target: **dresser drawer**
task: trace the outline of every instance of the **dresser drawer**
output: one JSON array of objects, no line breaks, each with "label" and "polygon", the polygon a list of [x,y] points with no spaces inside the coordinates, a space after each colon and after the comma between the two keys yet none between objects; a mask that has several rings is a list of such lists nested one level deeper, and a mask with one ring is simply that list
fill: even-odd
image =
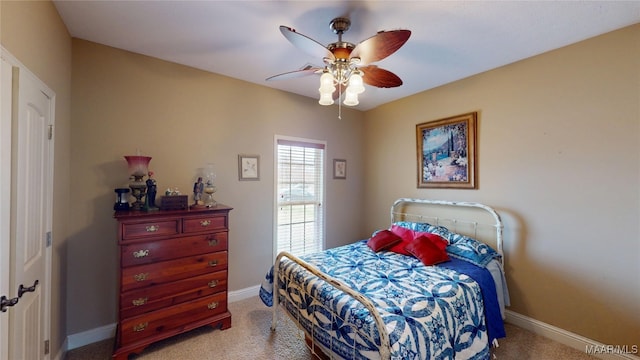
[{"label": "dresser drawer", "polygon": [[123,268],[121,272],[121,291],[126,291],[138,288],[170,282],[190,277],[227,269],[228,261],[227,251],[219,252],[190,257],[183,258],[150,264]]},{"label": "dresser drawer", "polygon": [[121,246],[121,263],[123,267],[126,267],[151,263],[195,255],[220,251],[227,250],[227,232],[218,232],[216,233],[181,237],[158,241],[138,242]]},{"label": "dresser drawer", "polygon": [[183,233],[189,233],[206,232],[216,230],[227,230],[227,216],[223,214],[211,214],[211,215],[189,218],[184,218],[183,227]]},{"label": "dresser drawer", "polygon": [[180,227],[181,223],[180,219],[173,219],[171,220],[160,220],[151,222],[133,223],[126,223],[122,224],[122,240],[162,236],[168,236],[178,234],[180,231]]},{"label": "dresser drawer", "polygon": [[227,293],[223,292],[217,294],[174,306],[135,317],[122,320],[120,329],[121,345],[128,345],[152,336],[172,331],[194,322],[227,312]]},{"label": "dresser drawer", "polygon": [[161,285],[147,287],[122,293],[120,297],[120,314],[121,318],[126,318],[146,313],[154,310],[161,309],[198,298],[210,295],[227,290],[227,271],[225,270],[189,278]]}]

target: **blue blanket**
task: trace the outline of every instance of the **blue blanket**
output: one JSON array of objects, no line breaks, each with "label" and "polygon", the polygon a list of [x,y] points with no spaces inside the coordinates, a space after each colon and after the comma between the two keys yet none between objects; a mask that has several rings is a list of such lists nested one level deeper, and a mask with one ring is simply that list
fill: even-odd
[{"label": "blue blanket", "polygon": [[502,319],[498,302],[495,284],[490,272],[486,268],[482,268],[471,263],[460,259],[451,258],[451,260],[437,265],[441,267],[450,269],[467,275],[474,279],[480,286],[482,293],[489,337],[489,342],[506,336],[504,325]]},{"label": "blue blanket", "polygon": [[[415,258],[388,252],[373,253],[366,245],[366,240],[304,257],[306,261],[365,295],[374,302],[384,320],[392,345],[392,359],[419,358],[435,358],[478,359],[488,358],[490,344],[493,339],[504,337],[504,330],[492,277],[487,270],[457,259],[436,267],[424,266]],[[354,343],[358,353],[353,357],[351,352],[346,358],[366,358],[375,352],[375,345],[359,338],[340,321],[322,316],[327,306],[348,318],[343,321],[355,322],[359,328],[371,328],[370,320],[362,318],[363,305],[349,299],[345,299],[346,295],[334,289],[292,262],[285,259],[282,263],[279,284],[279,294],[287,310],[300,321],[303,327],[314,331],[320,342],[339,353],[342,349],[353,352]],[[271,306],[273,274],[271,270],[267,275],[260,290],[260,297],[266,305]],[[378,334],[371,330],[371,338],[376,339]],[[311,293],[313,297],[305,295],[305,291]]]}]

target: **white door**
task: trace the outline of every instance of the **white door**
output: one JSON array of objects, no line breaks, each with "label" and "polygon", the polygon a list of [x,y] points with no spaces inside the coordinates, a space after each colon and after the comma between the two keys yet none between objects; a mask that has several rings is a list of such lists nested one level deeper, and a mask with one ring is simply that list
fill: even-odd
[{"label": "white door", "polygon": [[[9,296],[10,282],[10,277],[9,273],[10,267],[10,231],[11,157],[11,136],[12,68],[3,58],[1,62],[0,83],[0,193],[0,296]],[[8,313],[0,313],[0,360],[8,360],[8,350],[9,324]]]},{"label": "white door", "polygon": [[7,311],[9,318],[8,330],[9,334],[9,359],[49,359],[49,350],[45,343],[49,337],[49,310],[51,247],[53,168],[53,92],[22,66],[12,66],[12,104],[17,111],[12,112],[11,182],[10,261],[9,297],[19,297],[18,303]]}]

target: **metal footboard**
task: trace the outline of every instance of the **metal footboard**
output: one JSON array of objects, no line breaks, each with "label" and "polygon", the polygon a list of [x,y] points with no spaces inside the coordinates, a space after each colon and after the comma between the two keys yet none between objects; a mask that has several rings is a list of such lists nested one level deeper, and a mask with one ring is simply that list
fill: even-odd
[{"label": "metal footboard", "polygon": [[[382,360],[386,360],[390,359],[390,344],[389,335],[386,331],[384,322],[374,305],[370,300],[358,292],[350,288],[340,281],[331,277],[320,271],[312,265],[305,262],[299,258],[287,252],[283,251],[276,257],[273,274],[273,313],[271,329],[275,330],[277,323],[277,311],[279,303],[279,275],[281,259],[285,257],[294,262],[316,276],[320,278],[333,287],[349,295],[368,309],[370,314],[373,318],[377,330],[380,338],[380,342],[379,353]],[[315,341],[312,334],[308,334],[311,341]],[[360,333],[365,338],[369,338],[368,334]],[[332,312],[336,316],[338,315]]]}]

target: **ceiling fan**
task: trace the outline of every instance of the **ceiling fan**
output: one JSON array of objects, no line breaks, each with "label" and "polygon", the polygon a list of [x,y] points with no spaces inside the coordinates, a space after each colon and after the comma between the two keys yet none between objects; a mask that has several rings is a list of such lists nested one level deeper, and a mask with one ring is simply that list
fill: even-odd
[{"label": "ceiling fan", "polygon": [[392,54],[405,44],[412,32],[408,30],[381,31],[356,45],[342,40],[342,35],[350,28],[351,22],[349,18],[339,17],[332,20],[329,25],[330,29],[338,36],[338,41],[325,46],[309,37],[297,32],[292,28],[285,26],[280,26],[280,32],[295,46],[309,54],[323,59],[324,67],[308,66],[302,69],[288,72],[269,77],[266,81],[296,78],[310,75],[321,74],[320,81],[321,85],[319,89],[321,105],[332,105],[335,99],[340,99],[345,94],[344,105],[353,106],[358,104],[357,95],[365,91],[362,83],[381,88],[390,88],[402,85],[402,81],[396,74],[372,64],[385,58]]}]

